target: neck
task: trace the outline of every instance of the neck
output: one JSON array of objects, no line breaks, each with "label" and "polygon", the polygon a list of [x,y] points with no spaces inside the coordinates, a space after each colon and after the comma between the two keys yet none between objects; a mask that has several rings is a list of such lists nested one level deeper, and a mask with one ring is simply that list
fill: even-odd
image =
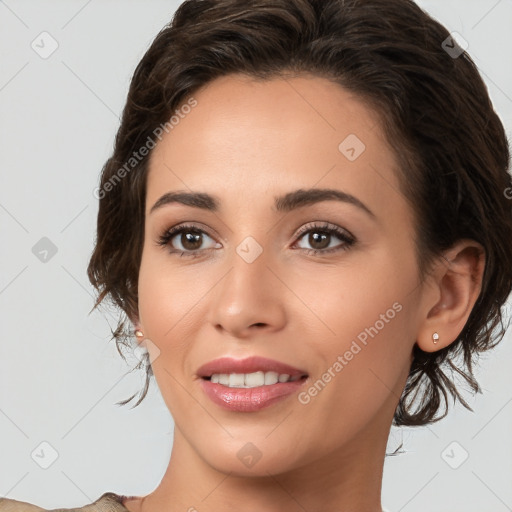
[{"label": "neck", "polygon": [[237,475],[232,472],[223,472],[206,463],[190,445],[176,426],[171,458],[166,472],[158,488],[141,501],[140,512],[153,512],[182,510],[192,512],[216,512],[236,507],[239,512],[254,512],[264,510],[268,512],[303,512],[307,510],[321,510],[325,512],[382,512],[380,500],[384,459],[389,428],[383,429],[374,425],[368,432],[362,432],[343,449],[310,463],[282,473],[267,472],[262,476]]}]

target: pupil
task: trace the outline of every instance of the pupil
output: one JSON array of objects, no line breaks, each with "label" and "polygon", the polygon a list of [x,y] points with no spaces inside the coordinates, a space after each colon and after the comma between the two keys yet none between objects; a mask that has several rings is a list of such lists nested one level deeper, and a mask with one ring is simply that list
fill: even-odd
[{"label": "pupil", "polygon": [[181,240],[183,247],[189,250],[194,250],[201,246],[201,234],[196,232],[190,232],[182,234]]},{"label": "pupil", "polygon": [[[322,249],[328,246],[329,244],[329,240],[330,235],[325,233],[321,234],[320,235],[318,232],[314,232],[310,234],[310,238],[309,243],[314,247],[318,249]],[[319,238],[323,240],[320,243],[320,247],[315,247],[315,243],[318,243]]]}]

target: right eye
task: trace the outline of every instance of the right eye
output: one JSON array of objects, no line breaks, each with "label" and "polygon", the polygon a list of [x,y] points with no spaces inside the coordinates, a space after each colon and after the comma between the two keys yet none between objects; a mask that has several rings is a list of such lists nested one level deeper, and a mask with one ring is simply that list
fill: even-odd
[{"label": "right eye", "polygon": [[[179,225],[169,229],[162,234],[157,241],[158,245],[164,246],[168,246],[171,254],[178,253],[180,257],[195,257],[200,255],[198,253],[202,251],[222,247],[217,243],[203,230],[193,225]],[[200,248],[205,242],[205,237],[211,241],[210,246],[202,249]]]}]

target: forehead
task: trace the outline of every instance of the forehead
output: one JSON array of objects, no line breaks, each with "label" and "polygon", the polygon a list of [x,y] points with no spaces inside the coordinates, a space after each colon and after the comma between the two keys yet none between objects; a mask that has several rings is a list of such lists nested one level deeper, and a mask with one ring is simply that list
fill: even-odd
[{"label": "forehead", "polygon": [[296,188],[335,187],[365,198],[378,209],[386,206],[390,199],[401,199],[396,173],[397,161],[382,132],[377,114],[354,95],[337,84],[323,78],[307,76],[260,81],[241,75],[229,75],[208,83],[194,94],[195,106],[177,113],[176,123],[155,147],[151,157],[148,180],[148,210],[163,192],[170,190],[208,191],[218,196],[225,195],[231,201],[243,201],[268,198],[269,204],[273,196]]}]

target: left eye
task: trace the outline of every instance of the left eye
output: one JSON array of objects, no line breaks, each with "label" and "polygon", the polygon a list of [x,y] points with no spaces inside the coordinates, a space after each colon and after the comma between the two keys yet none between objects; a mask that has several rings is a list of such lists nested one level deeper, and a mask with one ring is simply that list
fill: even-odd
[{"label": "left eye", "polygon": [[[312,253],[327,253],[339,250],[346,250],[354,244],[355,240],[344,231],[338,228],[326,226],[314,226],[302,231],[300,235],[298,244],[300,248]],[[299,242],[304,239],[305,239],[312,249],[301,246]],[[333,243],[334,239],[338,239],[342,243]]]}]

